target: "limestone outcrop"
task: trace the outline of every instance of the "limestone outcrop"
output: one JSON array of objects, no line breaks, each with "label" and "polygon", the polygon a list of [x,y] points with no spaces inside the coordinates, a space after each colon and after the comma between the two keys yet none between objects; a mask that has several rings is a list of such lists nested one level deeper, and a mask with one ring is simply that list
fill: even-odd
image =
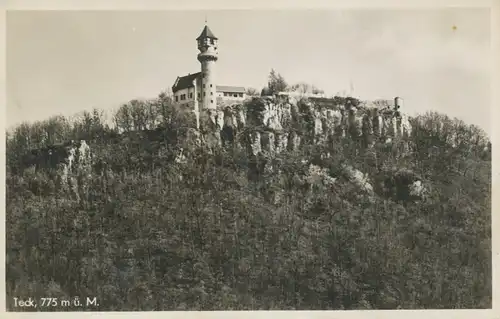
[{"label": "limestone outcrop", "polygon": [[[204,115],[205,120],[202,124],[202,133],[205,139],[209,138],[212,143],[217,139],[223,145],[238,143],[240,147],[247,149],[248,153],[257,157],[264,155],[270,157],[287,150],[295,150],[301,147],[301,143],[314,144],[322,144],[341,139],[350,139],[357,142],[360,148],[371,148],[377,143],[387,146],[391,146],[400,153],[409,152],[413,130],[408,117],[399,111],[399,105],[388,103],[380,103],[340,104],[335,99],[307,97],[289,96],[268,96],[253,98],[241,104],[220,104],[218,110],[209,111]],[[341,169],[347,181],[369,196],[374,194],[375,189],[369,176],[353,167],[346,165]],[[328,175],[327,170],[318,166],[310,165],[308,182],[313,184],[319,181],[326,185],[334,185],[338,179]],[[409,198],[418,198],[423,192],[424,186],[422,180],[412,180],[403,186],[398,184]],[[330,154],[322,154],[326,157]]]},{"label": "limestone outcrop", "polygon": [[[351,104],[342,105],[333,99],[321,98],[302,98],[294,96],[268,96],[250,99],[240,104],[221,104],[217,110],[206,110],[200,113],[200,131],[192,127],[187,129],[183,146],[177,146],[178,151],[172,159],[177,163],[189,162],[189,149],[197,145],[203,145],[209,153],[214,145],[236,145],[246,150],[250,156],[271,158],[286,150],[292,151],[298,149],[304,144],[330,144],[343,139],[351,139],[357,143],[359,148],[370,148],[377,144],[403,146],[402,151],[408,151],[411,140],[412,129],[408,117],[389,105],[384,107],[362,103],[356,106]],[[77,199],[88,192],[86,188],[93,169],[99,174],[112,168],[109,163],[98,159],[93,161],[90,147],[86,141],[81,140],[32,152],[24,158],[25,167],[43,168],[48,167],[57,168],[60,188]],[[368,195],[372,195],[376,187],[371,178],[353,167],[345,165],[342,169],[347,180]],[[325,169],[314,165],[309,168],[311,182],[320,178],[324,184],[333,185],[337,182],[337,176],[329,176]],[[146,138],[155,143],[169,143],[161,139],[159,129],[142,132],[131,132],[119,134],[118,139],[127,139],[131,135]],[[426,189],[421,180],[413,180],[405,185],[408,194],[416,198]],[[270,164],[264,169],[270,169]]]},{"label": "limestone outcrop", "polygon": [[353,139],[368,147],[372,146],[377,142],[392,144],[403,141],[402,145],[406,145],[412,134],[412,128],[408,117],[392,107],[381,108],[363,105],[356,106],[342,105],[336,105],[332,99],[320,98],[301,99],[293,96],[284,97],[266,97],[254,98],[243,104],[221,105],[218,110],[206,117],[209,121],[204,121],[205,131],[219,133],[222,144],[235,141],[246,144],[254,155],[263,152],[271,155],[287,149],[292,150],[298,148],[303,140],[307,140],[313,143],[323,143],[334,137],[349,138]]},{"label": "limestone outcrop", "polygon": [[23,157],[22,162],[24,167],[31,167],[36,170],[43,169],[56,169],[57,173],[56,177],[56,181],[61,191],[69,194],[74,198],[79,200],[82,194],[87,193],[88,179],[91,178],[92,164],[92,160],[90,147],[84,139],[77,141],[71,141],[67,143],[34,150]]}]

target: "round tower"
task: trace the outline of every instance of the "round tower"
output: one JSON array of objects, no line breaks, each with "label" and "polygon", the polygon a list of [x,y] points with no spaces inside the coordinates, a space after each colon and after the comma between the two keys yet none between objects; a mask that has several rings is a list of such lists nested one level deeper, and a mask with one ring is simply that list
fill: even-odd
[{"label": "round tower", "polygon": [[396,110],[400,109],[403,104],[403,101],[401,97],[398,96],[394,98],[394,106]]},{"label": "round tower", "polygon": [[216,62],[218,59],[218,39],[211,31],[206,24],[204,28],[197,40],[199,52],[197,59],[201,64],[201,85],[199,89],[201,105],[201,109],[216,109],[217,100],[216,91],[216,76],[215,72],[216,66]]}]

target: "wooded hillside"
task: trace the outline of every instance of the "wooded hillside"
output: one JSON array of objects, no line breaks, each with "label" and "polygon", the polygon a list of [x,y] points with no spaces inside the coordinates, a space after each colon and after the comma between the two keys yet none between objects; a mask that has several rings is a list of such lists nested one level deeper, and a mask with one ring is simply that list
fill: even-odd
[{"label": "wooded hillside", "polygon": [[[76,122],[59,116],[40,123],[20,125],[8,134],[6,196],[7,307],[12,310],[14,296],[73,298],[98,297],[99,307],[70,309],[99,311],[124,310],[281,310],[471,308],[491,308],[491,147],[485,151],[476,141],[486,139],[480,129],[440,114],[428,113],[412,119],[413,130],[411,151],[399,156],[382,144],[369,149],[361,149],[351,139],[341,139],[326,144],[306,143],[296,150],[288,150],[270,157],[255,156],[235,144],[208,149],[190,143],[188,136],[191,123],[186,113],[173,107],[168,97],[163,95],[152,101],[133,101],[117,111],[114,128],[104,123],[100,112],[84,113]],[[106,163],[88,181],[88,194],[80,200],[72,199],[59,189],[55,180],[57,168],[32,169],[23,166],[22,158],[32,150],[80,139],[88,141],[95,163]],[[426,195],[418,199],[407,198],[397,189],[400,172],[420,177],[428,185]],[[375,191],[371,196],[349,181],[338,168],[347,164],[370,176]],[[314,178],[310,166],[322,167],[335,182],[330,184],[325,177]],[[175,157],[181,147],[188,160],[176,162]],[[455,146],[445,141],[451,133],[459,137]],[[38,307],[36,311],[57,309]]]}]

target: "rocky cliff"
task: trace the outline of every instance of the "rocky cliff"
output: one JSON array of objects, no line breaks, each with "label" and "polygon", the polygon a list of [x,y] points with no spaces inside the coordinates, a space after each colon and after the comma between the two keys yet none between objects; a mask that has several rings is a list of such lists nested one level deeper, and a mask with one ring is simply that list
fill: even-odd
[{"label": "rocky cliff", "polygon": [[[185,109],[177,109],[173,106],[156,122],[165,124],[154,129],[119,132],[114,130],[105,132],[105,137],[98,140],[79,140],[33,150],[21,157],[17,163],[8,167],[15,174],[20,169],[30,168],[46,170],[51,167],[55,185],[79,198],[85,191],[79,184],[93,175],[101,175],[106,171],[121,171],[131,168],[142,170],[161,165],[165,162],[186,163],[193,157],[190,152],[200,146],[208,153],[219,147],[234,146],[244,151],[249,161],[260,162],[261,170],[273,170],[272,159],[281,153],[299,151],[312,146],[323,146],[322,158],[329,158],[331,150],[341,149],[341,143],[350,143],[349,150],[353,151],[346,155],[353,162],[360,156],[365,156],[371,152],[372,159],[381,149],[397,158],[404,158],[413,153],[423,151],[430,156],[443,146],[432,137],[439,136],[438,141],[466,152],[482,152],[491,154],[491,144],[483,135],[466,125],[437,115],[430,122],[421,117],[412,119],[400,111],[400,99],[362,102],[353,98],[330,98],[310,96],[276,95],[250,98],[243,102],[219,100],[218,109],[203,111],[196,120],[195,114]],[[398,185],[399,189],[392,192],[407,198],[415,198],[425,193],[427,184],[421,177],[392,168],[378,168],[380,175],[385,176],[384,187],[379,187],[372,176],[348,161],[339,167],[347,179],[368,194],[372,194],[381,188],[393,188]],[[306,170],[311,181],[321,179],[323,184],[333,183],[339,176],[330,176],[326,169],[317,163],[308,162]],[[137,163],[144,154],[138,154],[138,145],[146,145],[147,160]],[[178,117],[166,118],[170,112]],[[126,154],[118,155],[123,149],[127,149]],[[415,145],[417,140],[426,142]],[[423,127],[424,137],[420,136]]]},{"label": "rocky cliff", "polygon": [[[250,157],[264,157],[270,159],[286,150],[293,151],[307,145],[328,145],[335,148],[335,143],[346,139],[355,142],[356,154],[377,145],[390,148],[397,157],[411,151],[412,129],[409,117],[401,113],[395,105],[380,107],[367,103],[340,103],[334,99],[322,98],[303,98],[291,96],[255,97],[240,104],[221,104],[216,111],[205,111],[200,118],[201,127],[197,131],[194,118],[182,138],[195,144],[207,146],[209,150],[216,146],[236,145],[247,152]],[[78,199],[85,190],[80,184],[91,175],[93,169],[98,175],[107,169],[114,170],[109,159],[90,157],[91,151],[96,145],[93,141],[75,141],[66,144],[32,152],[23,161],[26,167],[33,166],[42,168],[47,166],[56,167],[59,172],[58,179],[61,188],[70,192]],[[174,155],[169,158],[178,163],[188,162],[190,158],[189,150],[170,144],[175,143],[163,137],[162,128],[153,130],[123,133],[113,139],[127,144],[134,138],[136,143],[149,143],[157,148],[153,153],[160,154],[164,149],[173,148]],[[377,189],[372,177],[345,163],[341,168],[346,179],[370,195]],[[407,176],[400,182],[394,182],[404,188],[406,193],[418,196],[425,192],[425,183],[417,176]],[[334,183],[336,176],[331,176],[322,168],[307,162],[310,177],[313,181],[315,175],[328,183]],[[392,172],[393,177],[401,175],[400,172]],[[107,141],[109,149],[114,142]],[[330,157],[327,152],[321,156]]]},{"label": "rocky cliff", "polygon": [[[200,128],[196,129],[195,115],[188,111],[187,120],[178,127],[185,132],[172,138],[168,126],[149,130],[114,133],[100,141],[71,141],[62,145],[55,145],[32,151],[21,159],[21,167],[40,169],[55,168],[57,173],[54,179],[59,188],[78,200],[86,191],[87,180],[96,174],[101,175],[106,171],[121,171],[125,167],[137,167],[130,158],[115,158],[114,145],[121,145],[128,149],[130,145],[148,144],[149,153],[146,163],[140,163],[141,167],[160,165],[165,161],[172,161],[181,164],[189,162],[192,156],[189,150],[201,145],[209,154],[217,147],[235,146],[245,151],[250,160],[260,162],[263,170],[273,170],[272,159],[282,152],[296,151],[312,145],[321,145],[330,150],[338,148],[342,141],[352,142],[350,148],[356,151],[348,155],[355,157],[371,149],[380,147],[391,151],[392,156],[403,157],[414,150],[415,133],[411,123],[417,123],[399,111],[398,105],[387,103],[380,104],[347,99],[307,98],[293,96],[254,97],[242,103],[221,103],[216,111],[206,111],[200,115]],[[384,167],[379,176],[371,176],[346,162],[338,167],[345,180],[369,196],[377,193],[395,197],[418,199],[428,191],[427,182],[421,177],[404,170]],[[333,176],[317,163],[305,162],[310,186],[319,181],[324,184],[333,184],[338,181],[338,176]],[[437,126],[430,129],[444,136],[444,140],[454,148],[459,144],[456,133],[450,134],[441,121]],[[481,146],[485,141],[470,141],[468,146],[477,145]],[[329,151],[324,151],[322,158],[331,157]],[[133,149],[126,156],[137,157]],[[386,193],[386,189],[392,189],[391,193]],[[492,147],[485,144],[484,149]]]},{"label": "rocky cliff", "polygon": [[[232,104],[220,105],[218,110],[202,114],[201,127],[201,141],[225,145],[236,143],[255,157],[262,156],[269,158],[286,150],[291,151],[299,149],[303,145],[334,145],[343,139],[348,139],[354,142],[358,151],[371,148],[377,144],[392,148],[396,157],[400,156],[411,150],[412,127],[408,116],[398,111],[397,105],[387,105],[381,108],[369,103],[346,103],[340,104],[330,98],[305,98],[289,96],[261,97],[252,99],[243,104]],[[368,194],[373,194],[374,190],[370,177],[349,165],[344,165],[341,169],[349,181]],[[400,186],[417,198],[424,193],[423,182],[417,177],[413,176]],[[321,175],[323,180],[331,183],[336,179],[329,176],[322,168],[309,163],[310,179]],[[328,153],[322,155],[328,157]]]},{"label": "rocky cliff", "polygon": [[221,105],[217,111],[208,111],[202,115],[201,125],[204,136],[208,135],[224,144],[242,140],[255,156],[259,153],[271,154],[278,153],[285,149],[293,150],[298,148],[304,139],[311,143],[325,143],[336,137],[354,139],[366,147],[371,147],[377,142],[392,144],[399,142],[408,150],[408,142],[411,137],[412,129],[408,117],[392,107],[379,108],[362,103],[358,105],[342,104],[335,104],[334,100],[326,98],[313,98],[303,99],[291,96],[271,97],[254,98],[243,104]]}]

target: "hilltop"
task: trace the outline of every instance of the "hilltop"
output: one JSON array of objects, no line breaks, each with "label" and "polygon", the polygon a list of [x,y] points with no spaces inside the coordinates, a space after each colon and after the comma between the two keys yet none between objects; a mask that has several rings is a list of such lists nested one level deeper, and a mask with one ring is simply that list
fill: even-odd
[{"label": "hilltop", "polygon": [[61,117],[32,125],[22,125],[8,135],[7,145],[7,295],[98,296],[102,310],[159,310],[302,309],[491,308],[491,144],[479,128],[434,112],[410,118],[390,105],[376,107],[352,98],[298,98],[287,96],[265,96],[252,98],[243,103],[222,105],[215,113],[202,113],[199,131],[193,113],[175,106],[167,96],[161,95],[153,101],[132,101],[117,112],[113,129],[102,122],[98,110],[73,123]]}]

